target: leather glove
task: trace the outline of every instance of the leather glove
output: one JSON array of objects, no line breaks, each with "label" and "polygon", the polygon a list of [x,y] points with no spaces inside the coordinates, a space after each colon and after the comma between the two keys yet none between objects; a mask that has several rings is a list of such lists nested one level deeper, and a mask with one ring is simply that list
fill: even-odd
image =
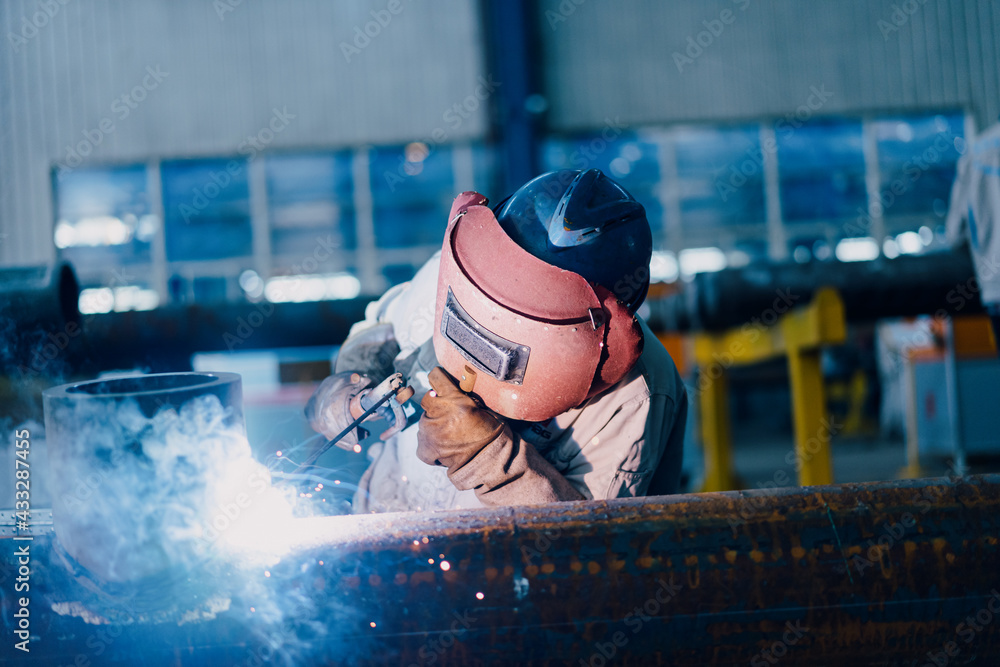
[{"label": "leather glove", "polygon": [[420,402],[424,412],[419,424],[417,457],[426,464],[447,466],[449,479],[460,490],[475,489],[478,498],[486,505],[513,505],[536,504],[585,498],[530,444],[521,441],[502,418],[484,406],[475,398],[461,391],[456,380],[440,367],[436,367],[427,375],[433,391],[428,392]]},{"label": "leather glove", "polygon": [[393,325],[386,323],[371,326],[354,334],[341,346],[334,363],[334,373],[354,371],[369,375],[377,383],[395,372],[394,360],[401,350],[395,338]]},{"label": "leather glove", "polygon": [[[308,401],[305,410],[305,414],[312,428],[329,439],[337,435],[362,413],[354,415],[351,409],[352,399],[374,384],[373,379],[366,375],[354,372],[347,371],[334,374],[326,378]],[[342,448],[351,450],[359,441],[357,432],[364,429],[354,429],[336,444]],[[366,431],[361,437],[366,437]]]},{"label": "leather glove", "polygon": [[503,420],[471,396],[461,391],[454,379],[440,367],[434,367],[427,376],[433,390],[425,394],[420,404],[424,411],[419,423],[417,457],[426,464],[446,466],[451,474],[461,468],[504,431],[509,429]]}]

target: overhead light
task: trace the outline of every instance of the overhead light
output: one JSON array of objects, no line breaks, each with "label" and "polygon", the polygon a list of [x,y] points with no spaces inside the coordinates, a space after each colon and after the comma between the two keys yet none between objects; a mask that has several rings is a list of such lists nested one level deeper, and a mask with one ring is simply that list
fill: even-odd
[{"label": "overhead light", "polygon": [[681,274],[690,275],[706,272],[716,272],[725,269],[728,263],[725,253],[718,247],[684,249],[678,254]]},{"label": "overhead light", "polygon": [[360,294],[361,284],[355,276],[345,272],[330,274],[316,274],[281,276],[271,278],[267,280],[263,292],[269,302],[307,302],[338,299],[348,299],[356,297]]},{"label": "overhead light", "polygon": [[918,232],[909,231],[899,234],[895,239],[900,254],[919,254],[923,249],[924,245]]},{"label": "overhead light", "polygon": [[651,256],[650,265],[650,278],[651,282],[673,282],[677,280],[679,276],[679,267],[677,259],[673,252],[665,251],[653,251]]},{"label": "overhead light", "polygon": [[876,259],[880,253],[879,245],[875,239],[870,237],[862,237],[860,238],[849,238],[841,240],[837,245],[835,251],[835,255],[837,259],[843,262],[864,261],[870,261]]}]

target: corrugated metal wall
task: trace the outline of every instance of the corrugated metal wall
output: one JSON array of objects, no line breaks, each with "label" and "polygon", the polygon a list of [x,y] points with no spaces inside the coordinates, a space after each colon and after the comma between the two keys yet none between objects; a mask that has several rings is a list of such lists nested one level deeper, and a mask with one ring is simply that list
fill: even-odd
[{"label": "corrugated metal wall", "polygon": [[659,0],[608,2],[599,0],[539,0],[546,81],[551,105],[549,123],[557,130],[600,127],[606,117],[618,116],[629,124],[783,116],[807,102],[812,86],[832,92],[819,113],[907,110],[949,107],[971,109],[980,128],[995,121],[1000,110],[1000,4],[993,0]]},{"label": "corrugated metal wall", "polygon": [[[62,5],[60,0],[5,0],[0,3],[0,221],[0,265],[39,263],[53,257],[50,170],[78,143],[101,137],[85,163],[137,161],[153,157],[236,154],[239,143],[266,127],[276,107],[296,116],[268,147],[275,149],[413,140],[444,126],[451,140],[481,136],[487,127],[485,107],[454,129],[441,118],[450,107],[474,92],[483,66],[477,5],[466,0],[400,1],[395,16],[386,11],[391,1],[333,2],[326,0],[168,0],[134,3],[121,0],[79,0]],[[355,29],[373,21],[372,11],[386,23],[365,48],[345,56],[340,43],[355,44]],[[118,99],[145,81],[149,89],[133,109]],[[99,130],[105,118],[114,128],[107,135]],[[149,76],[147,68],[163,71],[158,82]]]},{"label": "corrugated metal wall", "polygon": [[[401,0],[401,10],[349,63],[341,49],[391,0],[332,2],[321,0],[178,0],[134,3],[117,0],[5,0],[0,7],[0,264],[38,263],[53,257],[50,169],[108,118],[114,128],[85,160],[92,164],[159,157],[233,154],[246,136],[265,127],[276,107],[297,116],[269,145],[275,149],[400,141],[425,136],[442,125],[443,112],[475,90],[477,76],[484,74],[483,43],[476,0]],[[557,131],[601,126],[609,116],[631,124],[781,116],[808,102],[812,86],[832,93],[818,113],[954,108],[969,108],[982,128],[1000,111],[1000,8],[994,0],[638,0],[625,3],[600,0],[538,0],[550,126]],[[168,73],[127,116],[116,99],[142,84],[149,66]],[[488,124],[484,107],[449,133],[449,140],[483,136]],[[675,52],[692,60],[675,62]]]}]

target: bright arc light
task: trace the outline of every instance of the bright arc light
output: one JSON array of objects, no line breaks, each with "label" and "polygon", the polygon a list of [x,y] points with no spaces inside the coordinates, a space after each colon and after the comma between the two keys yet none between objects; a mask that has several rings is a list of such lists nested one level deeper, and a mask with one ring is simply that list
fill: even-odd
[{"label": "bright arc light", "polygon": [[849,238],[841,240],[836,246],[835,253],[837,259],[843,262],[864,261],[870,261],[876,259],[879,255],[879,247],[878,243],[874,238],[868,237],[860,238]]},{"label": "bright arc light", "polygon": [[727,259],[725,254],[719,247],[705,247],[682,250],[679,255],[680,272],[685,275],[692,275],[704,272],[716,272],[725,269],[727,265]]}]

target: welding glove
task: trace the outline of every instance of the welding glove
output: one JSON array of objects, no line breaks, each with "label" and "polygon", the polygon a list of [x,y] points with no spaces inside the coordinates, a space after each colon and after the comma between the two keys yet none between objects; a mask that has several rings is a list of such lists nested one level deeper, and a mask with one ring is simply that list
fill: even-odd
[{"label": "welding glove", "polygon": [[[360,373],[347,371],[334,374],[326,378],[308,401],[305,410],[306,417],[313,429],[328,438],[332,438],[338,434],[360,415],[352,413],[352,400],[366,389],[374,385],[373,378]],[[354,429],[336,444],[345,449],[351,449],[359,442],[358,431],[364,429]],[[368,434],[362,432],[362,439]]]},{"label": "welding glove", "polygon": [[348,338],[341,347],[335,361],[334,368],[335,373],[351,371],[368,375],[376,384],[394,373],[394,360],[401,350],[395,337],[392,324],[384,323],[372,326],[355,333]]},{"label": "welding glove", "polygon": [[419,423],[417,457],[427,464],[445,466],[452,484],[460,490],[474,489],[480,501],[487,505],[521,505],[583,499],[582,495],[530,444],[516,436],[504,419],[481,404],[478,399],[461,391],[456,380],[440,367],[435,367],[428,376],[432,389],[420,402],[424,412]]}]

